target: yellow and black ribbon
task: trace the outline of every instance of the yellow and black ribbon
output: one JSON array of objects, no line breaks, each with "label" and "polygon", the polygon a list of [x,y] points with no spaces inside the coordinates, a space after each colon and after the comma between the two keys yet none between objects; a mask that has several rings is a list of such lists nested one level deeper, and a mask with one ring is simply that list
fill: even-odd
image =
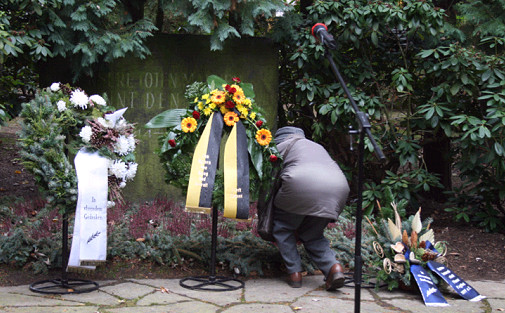
[{"label": "yellow and black ribbon", "polygon": [[225,146],[224,155],[224,217],[240,219],[247,219],[249,211],[249,169],[247,143],[247,139],[244,125],[239,120],[233,127]]},{"label": "yellow and black ribbon", "polygon": [[215,180],[215,176],[218,162],[220,144],[223,125],[223,116],[219,113],[213,113],[209,119],[205,127],[201,137],[196,146],[193,157],[187,193],[186,206],[186,210],[196,212],[210,214],[212,205],[212,194]]},{"label": "yellow and black ribbon", "polygon": [[[193,157],[187,193],[186,204],[186,210],[201,213],[210,213],[212,205],[212,195],[218,161],[223,124],[223,117],[221,113],[216,112],[211,115],[197,144]],[[249,211],[249,165],[247,145],[247,138],[244,126],[239,120],[233,127],[225,145],[223,159],[224,181],[224,217],[238,219],[248,219]]]}]

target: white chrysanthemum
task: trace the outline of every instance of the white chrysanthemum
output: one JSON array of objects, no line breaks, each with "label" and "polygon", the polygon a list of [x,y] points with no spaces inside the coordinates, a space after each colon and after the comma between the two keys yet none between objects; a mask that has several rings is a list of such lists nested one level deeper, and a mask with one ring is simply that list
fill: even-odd
[{"label": "white chrysanthemum", "polygon": [[89,99],[85,92],[81,90],[76,90],[71,93],[70,101],[74,106],[75,107],[79,107],[82,109],[87,109],[87,106],[89,102]]},{"label": "white chrysanthemum", "polygon": [[50,89],[53,92],[58,92],[56,91],[60,90],[60,84],[59,82],[55,82],[51,84]]},{"label": "white chrysanthemum", "polygon": [[127,123],[125,119],[124,118],[120,118],[116,123],[115,127],[116,129],[120,129],[126,127],[127,125]]},{"label": "white chrysanthemum", "polygon": [[81,137],[84,142],[89,143],[91,138],[92,132],[92,128],[89,126],[84,126],[81,130],[79,134],[80,138]]},{"label": "white chrysanthemum", "polygon": [[120,179],[124,180],[127,172],[127,168],[126,163],[120,160],[115,160],[109,164],[109,170],[108,168],[109,175],[113,175]]},{"label": "white chrysanthemum", "polygon": [[132,134],[127,137],[127,138],[129,146],[129,151],[132,152],[135,150],[136,142],[135,138],[133,134]]},{"label": "white chrysanthemum", "polygon": [[134,162],[130,162],[129,164],[128,162],[128,169],[126,173],[125,178],[127,180],[132,180],[136,175],[137,170],[138,166],[138,164]]},{"label": "white chrysanthemum", "polygon": [[104,106],[106,105],[106,100],[105,102],[104,98],[99,95],[93,95],[89,97],[89,101],[90,99],[94,104]]},{"label": "white chrysanthemum", "polygon": [[120,155],[127,155],[130,151],[130,144],[128,138],[123,135],[120,135],[113,147],[114,147],[114,152]]},{"label": "white chrysanthemum", "polygon": [[106,128],[112,128],[113,126],[113,122],[105,119],[101,117],[100,117],[97,119],[98,123],[99,123]]},{"label": "white chrysanthemum", "polygon": [[126,186],[126,182],[125,181],[121,181],[121,183],[119,185],[120,188],[124,188]]},{"label": "white chrysanthemum", "polygon": [[113,201],[107,201],[107,208],[109,209],[115,206],[115,202]]},{"label": "white chrysanthemum", "polygon": [[67,109],[66,104],[66,102],[62,100],[59,100],[57,103],[57,108],[59,112],[62,112],[66,110]]}]

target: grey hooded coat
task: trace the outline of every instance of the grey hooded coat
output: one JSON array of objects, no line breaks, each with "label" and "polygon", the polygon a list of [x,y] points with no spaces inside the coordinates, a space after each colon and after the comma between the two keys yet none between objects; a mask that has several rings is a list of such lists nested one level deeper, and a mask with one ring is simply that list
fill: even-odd
[{"label": "grey hooded coat", "polygon": [[284,167],[281,173],[282,184],[275,197],[274,203],[277,208],[294,214],[315,216],[336,220],[344,207],[349,193],[349,187],[345,177],[338,165],[321,145],[305,138],[303,130],[293,127],[283,127],[277,131],[275,139],[281,156],[286,148],[294,138],[301,137],[292,147],[288,155],[284,160]]}]

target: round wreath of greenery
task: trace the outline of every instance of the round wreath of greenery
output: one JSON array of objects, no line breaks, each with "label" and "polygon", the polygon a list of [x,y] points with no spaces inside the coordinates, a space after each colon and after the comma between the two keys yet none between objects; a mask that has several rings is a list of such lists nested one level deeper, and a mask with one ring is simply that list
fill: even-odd
[{"label": "round wreath of greenery", "polygon": [[[250,199],[254,201],[257,197],[258,192],[264,183],[271,183],[271,172],[273,165],[278,163],[279,155],[261,108],[254,101],[255,96],[252,84],[243,82],[236,76],[229,83],[217,75],[212,75],[207,78],[207,82],[194,82],[186,88],[185,97],[188,102],[188,107],[184,109],[173,109],[162,112],[153,118],[146,124],[146,128],[164,128],[168,129],[159,139],[159,148],[157,152],[166,173],[165,179],[167,183],[179,188],[184,192],[187,190],[193,153],[208,120],[212,113],[221,114],[224,120],[223,135],[221,147],[223,151],[224,143],[236,122],[240,120],[245,127],[248,145],[250,172]],[[218,208],[223,208],[223,173],[221,164],[217,170],[213,194],[213,205]]]},{"label": "round wreath of greenery", "polygon": [[36,181],[47,199],[50,206],[59,209],[61,213],[74,211],[77,198],[77,179],[72,159],[81,148],[85,148],[89,151],[98,151],[101,155],[110,159],[108,173],[110,206],[116,201],[122,201],[120,190],[125,184],[127,180],[132,180],[136,173],[137,167],[133,153],[137,142],[133,135],[134,125],[128,123],[121,117],[116,123],[104,118],[106,113],[112,113],[115,109],[107,105],[105,99],[99,95],[88,96],[83,90],[58,83],[53,83],[50,87],[40,90],[31,102],[23,104],[21,113],[20,152],[25,168],[32,172]]}]

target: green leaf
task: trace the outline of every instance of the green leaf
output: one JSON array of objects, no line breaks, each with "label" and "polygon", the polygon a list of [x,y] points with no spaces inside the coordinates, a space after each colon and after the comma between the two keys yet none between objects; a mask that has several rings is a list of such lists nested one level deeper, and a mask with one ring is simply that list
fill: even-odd
[{"label": "green leaf", "polygon": [[263,155],[261,149],[261,147],[256,143],[254,139],[252,139],[248,141],[248,150],[251,160],[252,163],[261,181],[263,175],[262,169],[263,165]]},{"label": "green leaf", "polygon": [[378,39],[377,34],[374,30],[374,32],[372,32],[371,37],[372,43],[375,44],[373,45],[377,47],[378,45]]},{"label": "green leaf", "polygon": [[452,95],[456,95],[459,92],[460,88],[460,84],[455,84],[451,87],[450,91]]},{"label": "green leaf", "polygon": [[254,99],[255,95],[253,88],[253,85],[250,83],[241,83],[240,86],[243,90],[244,91],[244,95],[249,98]]},{"label": "green leaf", "polygon": [[481,78],[482,78],[483,81],[487,81],[490,77],[492,73],[492,71],[493,70],[489,69],[487,71],[483,73]]},{"label": "green leaf", "polygon": [[495,151],[498,156],[500,156],[504,155],[504,149],[502,145],[500,143],[496,142],[495,141],[494,147]]},{"label": "green leaf", "polygon": [[152,118],[144,127],[147,128],[159,128],[174,127],[180,124],[182,116],[187,113],[187,109],[170,109],[159,114]]},{"label": "green leaf", "polygon": [[207,79],[207,81],[208,85],[211,90],[221,87],[222,85],[226,85],[227,83],[225,80],[220,77],[216,75],[210,75]]}]

